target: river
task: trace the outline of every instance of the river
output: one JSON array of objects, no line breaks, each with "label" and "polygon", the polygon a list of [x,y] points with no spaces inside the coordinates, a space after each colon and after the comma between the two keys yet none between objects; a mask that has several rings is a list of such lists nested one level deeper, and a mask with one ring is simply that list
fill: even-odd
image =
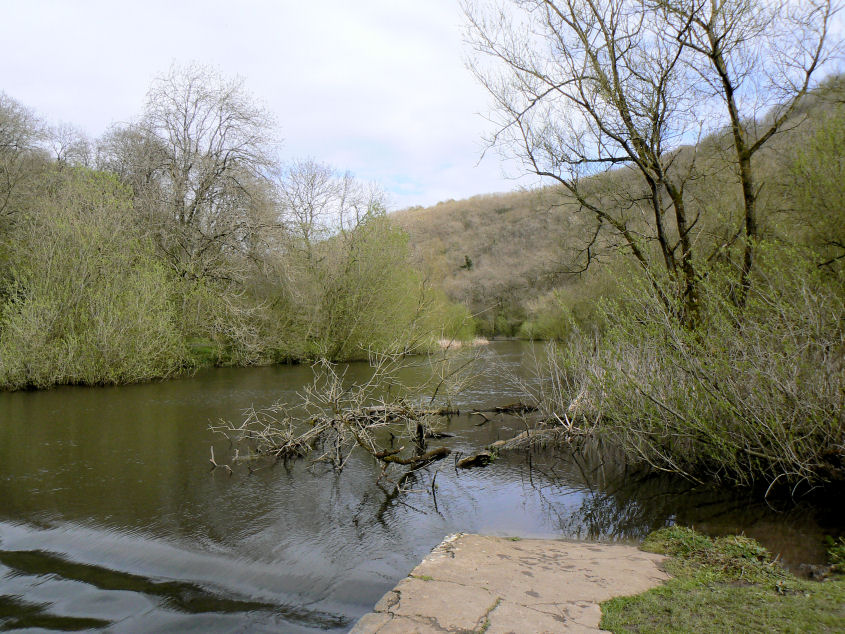
[{"label": "river", "polygon": [[[805,505],[770,506],[748,496],[698,487],[681,480],[635,472],[615,462],[562,450],[508,454],[484,469],[456,470],[452,456],[420,473],[406,494],[391,497],[375,484],[378,471],[369,458],[359,457],[340,474],[303,462],[265,466],[252,473],[239,466],[231,477],[223,470],[210,471],[208,459],[212,444],[221,463],[229,453],[228,441],[209,432],[209,424],[221,419],[239,420],[245,407],[264,407],[278,400],[290,402],[313,375],[307,365],[205,370],[190,378],[121,387],[97,388],[63,387],[43,392],[0,393],[0,629],[31,628],[73,630],[109,627],[109,631],[345,631],[447,534],[459,531],[501,535],[628,541],[673,521],[691,525],[712,534],[741,532],[759,539],[789,564],[822,559],[822,535],[842,531],[831,510]],[[455,437],[436,442],[465,453],[523,430],[520,420],[501,417],[481,426],[478,416],[455,416],[445,426]],[[511,402],[519,395],[497,371],[481,379],[457,401],[464,409]],[[528,343],[496,341],[485,353],[500,367],[530,378]],[[367,364],[351,364],[348,377],[366,376]]]}]

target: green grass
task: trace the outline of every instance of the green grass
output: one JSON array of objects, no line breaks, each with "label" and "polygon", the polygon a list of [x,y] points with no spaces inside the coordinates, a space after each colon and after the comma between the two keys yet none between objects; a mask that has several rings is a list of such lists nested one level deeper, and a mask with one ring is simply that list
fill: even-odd
[{"label": "green grass", "polygon": [[835,540],[831,537],[827,536],[829,560],[835,572],[845,574],[845,537],[840,537]]},{"label": "green grass", "polygon": [[189,354],[196,366],[201,368],[213,366],[217,364],[221,356],[221,350],[219,345],[211,341],[196,339],[190,339],[187,343]]},{"label": "green grass", "polygon": [[645,593],[630,597],[618,597],[602,603],[601,628],[615,632],[845,632],[845,579],[839,576],[820,582],[798,579],[778,565],[767,551],[755,541],[744,537],[734,536],[711,539],[682,526],[658,530],[648,537],[643,545],[644,550],[669,555],[665,567],[674,579]]}]

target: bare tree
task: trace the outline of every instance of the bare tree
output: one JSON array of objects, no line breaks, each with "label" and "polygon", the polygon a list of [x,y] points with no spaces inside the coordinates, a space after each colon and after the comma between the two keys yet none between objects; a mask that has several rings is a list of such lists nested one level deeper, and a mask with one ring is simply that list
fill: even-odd
[{"label": "bare tree", "polygon": [[0,92],[0,217],[6,223],[9,216],[17,211],[14,197],[26,180],[33,172],[33,163],[42,164],[40,146],[44,134],[42,124],[31,111],[4,93]]},{"label": "bare tree", "polygon": [[382,193],[376,188],[314,160],[302,160],[286,166],[277,183],[278,208],[288,236],[281,246],[279,262],[294,302],[299,308],[311,354],[335,360],[361,356],[364,342],[376,349],[400,339],[412,347],[418,345],[423,327],[417,323],[429,307],[431,297],[427,287],[418,277],[410,264],[406,235],[386,216]]},{"label": "bare tree", "polygon": [[132,185],[145,210],[157,221],[155,227],[159,246],[182,275],[190,277],[230,277],[223,263],[233,254],[241,254],[260,225],[273,222],[268,216],[269,176],[274,163],[273,118],[246,92],[242,79],[226,79],[205,66],[173,66],[168,73],[155,80],[148,93],[145,112],[139,123],[111,131],[101,146],[101,162],[120,174]]},{"label": "bare tree", "polygon": [[61,123],[48,129],[46,134],[47,138],[47,144],[51,151],[57,165],[61,167],[68,165],[75,165],[89,167],[93,167],[93,153],[92,144],[83,132],[71,124]]},{"label": "bare tree", "polygon": [[[829,30],[831,19],[839,7],[833,0],[778,0],[771,2],[754,2],[747,0],[659,0],[648,8],[663,12],[668,32],[692,52],[686,62],[702,81],[696,82],[697,95],[716,98],[721,102],[727,118],[743,200],[745,245],[741,274],[742,298],[747,290],[754,257],[754,243],[759,237],[757,198],[762,184],[756,181],[752,158],[790,119],[814,85],[813,80],[836,49],[830,47]],[[720,123],[725,121],[725,116],[715,118]]]},{"label": "bare tree", "polygon": [[312,258],[315,244],[328,238],[333,234],[353,229],[369,210],[381,204],[382,193],[356,180],[350,173],[340,173],[329,165],[306,159],[292,162],[282,170],[277,186],[281,218],[295,239],[295,247],[305,252],[308,259]]},{"label": "bare tree", "polygon": [[[673,311],[685,324],[694,325],[699,303],[696,261],[709,259],[694,234],[704,208],[691,198],[687,185],[701,175],[695,151],[682,149],[727,120],[734,138],[745,207],[745,232],[748,237],[742,279],[746,285],[753,261],[753,241],[758,232],[755,205],[757,192],[750,157],[787,122],[811,86],[811,78],[824,61],[827,26],[833,10],[829,1],[766,3],[765,8],[747,0],[652,1],[648,0],[523,0],[479,2],[464,0],[469,40],[476,52],[470,67],[493,97],[494,132],[489,143],[521,159],[532,173],[558,181],[580,210],[589,212],[596,221],[582,252],[588,266],[603,235],[612,235],[648,272],[660,265],[676,283],[679,307]],[[730,116],[723,117],[712,96],[723,96]],[[765,122],[760,116],[766,107],[773,108]],[[667,307],[676,300],[660,293]],[[613,171],[600,179],[591,177]]]},{"label": "bare tree", "polygon": [[[603,231],[615,235],[645,270],[655,265],[651,243],[658,244],[658,261],[678,284],[679,297],[683,298],[678,317],[693,322],[698,301],[690,231],[697,221],[688,211],[683,190],[693,168],[673,169],[676,155],[671,152],[682,140],[694,138],[699,128],[691,115],[693,96],[686,91],[688,70],[682,63],[683,44],[662,36],[656,14],[642,11],[642,3],[625,0],[567,0],[556,2],[537,0],[490,6],[464,5],[469,21],[469,38],[478,54],[470,65],[494,99],[496,131],[489,142],[518,156],[535,174],[554,179],[568,192],[580,210],[589,212],[595,219],[594,229],[584,250],[588,266]],[[627,168],[612,179],[597,180],[591,177],[618,167]]]}]

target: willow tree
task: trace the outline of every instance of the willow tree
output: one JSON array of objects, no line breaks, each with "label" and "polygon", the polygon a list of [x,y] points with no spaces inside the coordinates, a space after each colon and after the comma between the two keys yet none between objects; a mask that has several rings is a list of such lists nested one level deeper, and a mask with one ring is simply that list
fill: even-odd
[{"label": "willow tree", "polygon": [[[659,291],[663,302],[683,324],[695,325],[699,309],[700,264],[725,245],[696,240],[705,208],[690,195],[689,183],[707,176],[706,169],[690,145],[730,124],[736,146],[736,159],[745,202],[744,223],[738,233],[748,238],[741,280],[747,283],[753,261],[752,243],[757,231],[751,157],[792,116],[824,60],[830,3],[781,1],[760,6],[748,0],[677,0],[513,0],[505,2],[464,1],[469,40],[475,52],[469,66],[493,97],[491,145],[521,160],[530,172],[557,181],[580,211],[587,212],[595,220],[582,253],[589,266],[603,237],[632,255],[653,280],[661,268],[673,284]],[[768,128],[753,132],[761,104],[775,105]],[[800,26],[799,35],[792,35],[784,25]],[[767,17],[758,21],[755,8]]]},{"label": "willow tree", "polygon": [[293,305],[297,307],[303,337],[307,342],[306,356],[342,360],[367,357],[368,353],[396,348],[415,349],[432,337],[430,320],[435,297],[411,265],[407,235],[387,217],[381,191],[329,166],[310,160],[293,162],[283,170],[277,187],[280,215],[288,233],[276,253]]}]

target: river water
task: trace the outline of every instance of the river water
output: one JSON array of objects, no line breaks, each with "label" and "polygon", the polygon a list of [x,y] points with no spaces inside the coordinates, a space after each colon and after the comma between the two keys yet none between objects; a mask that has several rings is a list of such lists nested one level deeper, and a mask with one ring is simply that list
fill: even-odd
[{"label": "river water", "polygon": [[[378,469],[362,456],[340,474],[304,463],[268,465],[252,473],[238,466],[232,476],[208,468],[211,445],[220,463],[231,453],[227,441],[207,430],[219,419],[239,420],[245,407],[264,407],[278,400],[290,402],[313,375],[308,366],[205,370],[192,378],[113,388],[64,387],[44,392],[0,393],[0,629],[33,628],[73,630],[109,627],[109,631],[345,631],[447,534],[459,531],[504,535],[600,540],[637,540],[652,529],[677,521],[713,534],[740,532],[756,537],[790,564],[821,560],[823,534],[841,532],[840,518],[820,507],[787,505],[776,509],[749,497],[695,486],[680,480],[634,472],[611,460],[561,450],[505,455],[486,468],[458,471],[451,457],[418,474],[407,493],[392,497],[376,485]],[[485,352],[498,367],[458,398],[464,409],[508,403],[518,397],[500,368],[529,377],[528,344],[497,341]],[[454,416],[445,426],[454,437],[435,442],[466,453],[524,429],[518,420],[501,416],[482,426],[478,416]],[[367,364],[352,364],[348,377],[366,376]]]}]

